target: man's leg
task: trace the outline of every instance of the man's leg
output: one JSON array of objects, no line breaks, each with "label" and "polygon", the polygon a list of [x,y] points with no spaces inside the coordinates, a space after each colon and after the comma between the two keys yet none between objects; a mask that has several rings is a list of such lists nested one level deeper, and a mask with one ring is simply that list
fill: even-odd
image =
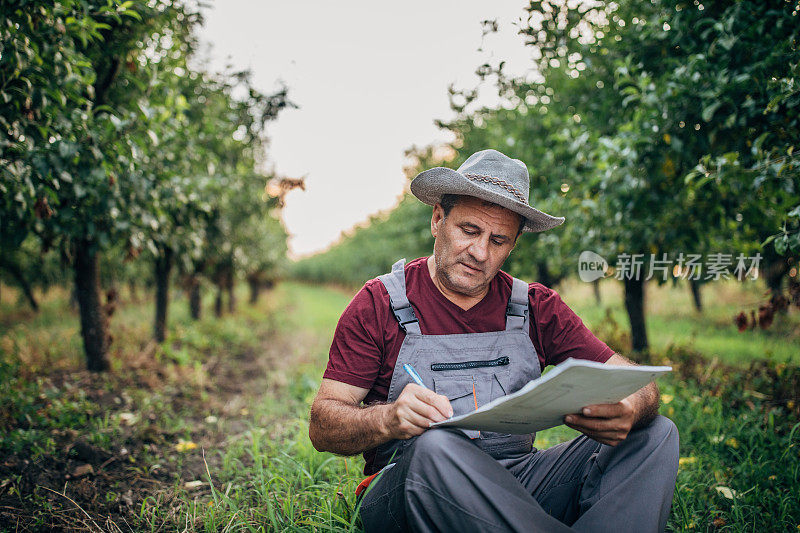
[{"label": "man's leg", "polygon": [[438,429],[424,432],[403,454],[394,467],[384,473],[383,479],[377,481],[363,500],[361,511],[362,520],[367,531],[392,531],[410,529],[417,531],[536,531],[549,532],[570,531],[565,525],[546,513],[531,495],[503,465],[481,450],[459,431]]},{"label": "man's leg", "polygon": [[631,432],[626,440],[615,447],[603,446],[592,469],[589,473],[581,494],[581,515],[574,525],[575,529],[581,531],[607,531],[617,533],[621,531],[663,531],[666,527],[674,492],[678,467],[679,451],[679,437],[677,428],[670,419],[658,415],[649,426]]},{"label": "man's leg", "polygon": [[399,457],[395,463],[380,473],[370,484],[361,498],[359,512],[366,532],[399,532],[408,530],[408,526],[405,516],[405,499],[404,494],[405,478],[410,460],[410,452]]},{"label": "man's leg", "polygon": [[568,525],[572,525],[579,516],[581,490],[588,474],[591,469],[602,446],[601,444],[582,435],[569,441],[536,452],[531,456],[505,462],[508,469],[537,501],[547,513]]},{"label": "man's leg", "polygon": [[546,511],[578,531],[612,531],[616,533],[628,531],[663,531],[666,525],[676,480],[678,461],[678,430],[668,418],[659,416],[649,425],[631,432],[626,440],[614,447],[599,444],[583,436],[539,452],[529,461],[510,467],[511,472],[517,477]]}]

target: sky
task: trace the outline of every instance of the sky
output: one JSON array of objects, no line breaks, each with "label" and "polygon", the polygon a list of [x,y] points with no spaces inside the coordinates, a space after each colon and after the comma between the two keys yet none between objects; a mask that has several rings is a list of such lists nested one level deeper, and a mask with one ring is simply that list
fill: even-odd
[{"label": "sky", "polygon": [[[217,0],[204,10],[205,24],[200,33],[203,52],[214,69],[221,70],[225,65],[251,70],[257,87],[266,94],[276,91],[281,82],[289,87],[289,97],[299,108],[283,111],[268,128],[270,164],[279,175],[306,178],[306,191],[294,190],[287,195],[283,217],[289,236],[290,257],[301,257],[326,248],[343,232],[372,214],[395,206],[407,185],[403,170],[405,149],[451,141],[451,137],[434,125],[434,121],[452,118],[446,89],[452,84],[459,88],[473,88],[479,82],[474,70],[486,61],[506,60],[506,70],[517,75],[528,70],[530,54],[517,30],[527,2],[516,0],[489,1],[467,0],[406,0],[402,2],[347,1],[343,2],[250,0]],[[500,31],[483,38],[481,20],[497,19]],[[498,99],[488,84],[480,93],[480,104],[497,105]]]}]

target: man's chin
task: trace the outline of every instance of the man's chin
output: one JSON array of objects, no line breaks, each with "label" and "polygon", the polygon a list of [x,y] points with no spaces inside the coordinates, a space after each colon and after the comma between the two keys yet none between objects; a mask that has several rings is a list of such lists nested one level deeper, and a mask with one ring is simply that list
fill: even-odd
[{"label": "man's chin", "polygon": [[482,285],[476,282],[475,277],[466,275],[455,275],[453,276],[448,276],[448,280],[451,290],[455,290],[455,291],[465,295],[472,296],[481,292]]}]

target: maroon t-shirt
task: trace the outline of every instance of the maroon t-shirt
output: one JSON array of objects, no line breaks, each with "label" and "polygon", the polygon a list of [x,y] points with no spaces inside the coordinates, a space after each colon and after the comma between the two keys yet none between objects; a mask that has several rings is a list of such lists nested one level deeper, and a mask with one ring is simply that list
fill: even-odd
[{"label": "maroon t-shirt", "polygon": [[[331,345],[328,364],[323,377],[369,390],[363,402],[367,404],[386,400],[396,360],[405,336],[391,310],[389,296],[383,284],[376,278],[367,282],[348,305],[339,320]],[[431,335],[477,333],[504,330],[506,322],[505,312],[512,287],[512,277],[501,270],[491,282],[486,296],[478,303],[466,311],[447,299],[433,283],[427,265],[427,258],[419,258],[405,265],[407,296],[417,316],[422,333]],[[592,334],[582,321],[561,299],[557,292],[538,283],[530,283],[529,288],[529,302],[532,319],[529,333],[542,368],[560,363],[569,358],[606,362],[615,352]],[[367,451],[365,473],[370,473],[373,454]]]}]

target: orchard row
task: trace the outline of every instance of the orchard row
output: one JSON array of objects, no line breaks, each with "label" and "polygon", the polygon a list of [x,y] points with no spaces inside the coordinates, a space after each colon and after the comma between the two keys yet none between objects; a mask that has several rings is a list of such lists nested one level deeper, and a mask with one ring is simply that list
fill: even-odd
[{"label": "orchard row", "polygon": [[164,1],[70,0],[23,0],[2,8],[0,22],[0,277],[21,287],[34,307],[33,287],[56,283],[73,286],[80,312],[82,333],[89,369],[102,371],[109,367],[107,313],[102,301],[101,285],[148,280],[157,289],[153,337],[164,340],[170,282],[176,269],[196,299],[202,277],[231,292],[235,275],[245,276],[255,285],[267,283],[286,251],[286,235],[276,216],[282,193],[295,182],[286,179],[269,195],[265,187],[272,176],[264,170],[265,124],[290,104],[285,87],[268,96],[253,88],[248,72],[211,73],[198,66],[195,30],[203,20],[193,3]]},{"label": "orchard row", "polygon": [[[589,250],[614,265],[622,257],[665,257],[674,263],[684,253],[762,256],[758,274],[771,290],[774,310],[785,309],[783,291],[797,295],[797,254],[800,250],[800,16],[796,3],[777,0],[750,2],[663,0],[622,0],[611,3],[578,3],[549,0],[532,0],[521,17],[520,33],[531,53],[531,70],[520,76],[507,75],[502,61],[478,67],[483,85],[473,90],[451,89],[451,106],[456,118],[438,124],[456,138],[449,146],[411,149],[408,176],[436,165],[456,167],[473,152],[492,147],[527,163],[531,177],[531,204],[550,214],[567,217],[564,225],[544,233],[523,236],[505,266],[517,276],[555,286],[563,277],[578,275],[579,254]],[[430,209],[409,195],[393,212],[376,216],[369,226],[355,230],[324,255],[310,258],[295,266],[296,274],[309,279],[343,281],[356,284],[388,270],[394,259],[431,253]],[[644,276],[624,278],[625,302],[631,323],[633,350],[647,350],[648,342],[644,318]],[[504,103],[497,108],[478,108],[476,93],[490,88],[499,92]],[[690,282],[698,307],[700,281]],[[496,31],[496,25],[487,20],[485,33]]]}]

